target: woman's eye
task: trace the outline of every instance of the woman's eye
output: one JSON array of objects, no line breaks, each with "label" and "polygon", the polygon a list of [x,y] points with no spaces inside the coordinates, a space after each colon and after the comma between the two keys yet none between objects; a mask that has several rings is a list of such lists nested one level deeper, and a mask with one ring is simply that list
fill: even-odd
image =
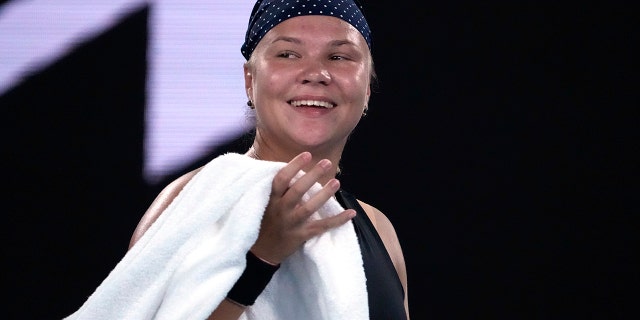
[{"label": "woman's eye", "polygon": [[283,52],[278,55],[280,57],[286,58],[290,58],[295,57],[294,53],[290,52]]}]

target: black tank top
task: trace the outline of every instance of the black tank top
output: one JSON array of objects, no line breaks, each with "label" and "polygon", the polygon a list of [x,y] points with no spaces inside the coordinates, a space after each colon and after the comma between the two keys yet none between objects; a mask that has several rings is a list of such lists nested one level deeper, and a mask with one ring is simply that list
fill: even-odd
[{"label": "black tank top", "polygon": [[357,214],[353,220],[352,220],[359,243],[363,260],[368,296],[369,311],[370,319],[379,320],[406,320],[406,315],[404,305],[404,291],[396,270],[388,253],[379,235],[364,210],[357,201],[355,197],[344,190],[340,189],[336,194],[336,198],[341,205],[346,209],[348,208],[356,210]]}]

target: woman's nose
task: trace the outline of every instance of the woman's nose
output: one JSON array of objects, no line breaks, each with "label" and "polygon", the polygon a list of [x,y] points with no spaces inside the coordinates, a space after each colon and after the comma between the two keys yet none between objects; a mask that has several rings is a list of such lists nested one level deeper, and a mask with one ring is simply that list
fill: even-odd
[{"label": "woman's nose", "polygon": [[332,79],[331,74],[324,64],[321,62],[313,61],[309,61],[305,67],[301,75],[301,83],[316,83],[324,85],[328,85]]}]

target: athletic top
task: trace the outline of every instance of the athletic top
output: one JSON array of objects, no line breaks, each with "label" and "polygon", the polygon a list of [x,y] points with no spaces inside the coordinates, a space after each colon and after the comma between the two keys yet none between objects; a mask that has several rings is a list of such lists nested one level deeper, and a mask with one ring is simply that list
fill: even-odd
[{"label": "athletic top", "polygon": [[354,228],[358,239],[362,255],[368,295],[369,313],[370,319],[375,320],[406,320],[406,314],[404,306],[404,297],[405,293],[396,270],[388,253],[380,237],[366,213],[354,196],[342,189],[336,193],[336,198],[341,205],[346,209],[354,209],[357,213],[353,221]]}]

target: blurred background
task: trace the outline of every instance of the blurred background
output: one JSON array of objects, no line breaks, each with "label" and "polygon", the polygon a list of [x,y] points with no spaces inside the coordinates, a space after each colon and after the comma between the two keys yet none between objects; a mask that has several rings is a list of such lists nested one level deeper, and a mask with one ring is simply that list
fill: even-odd
[{"label": "blurred background", "polygon": [[[379,80],[366,115],[352,136],[341,163],[343,187],[382,210],[394,224],[404,250],[409,278],[410,307],[413,319],[630,319],[637,309],[638,268],[637,264],[638,164],[638,81],[631,60],[636,60],[637,14],[621,1],[579,3],[478,1],[422,2],[398,0],[393,2],[363,1],[373,36],[373,53]],[[0,4],[0,118],[3,189],[3,282],[6,319],[60,319],[78,309],[125,254],[133,230],[155,196],[169,181],[225,152],[244,152],[248,146],[240,48],[253,1],[130,1],[13,1]]]}]

